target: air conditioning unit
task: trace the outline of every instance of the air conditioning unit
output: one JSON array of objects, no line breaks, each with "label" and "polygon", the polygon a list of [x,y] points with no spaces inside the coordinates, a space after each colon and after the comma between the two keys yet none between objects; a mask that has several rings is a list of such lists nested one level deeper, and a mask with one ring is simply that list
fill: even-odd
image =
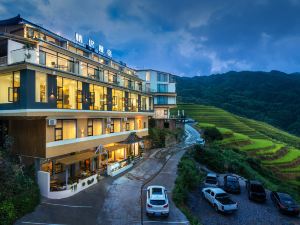
[{"label": "air conditioning unit", "polygon": [[110,124],[111,122],[111,118],[107,118],[107,123]]},{"label": "air conditioning unit", "polygon": [[57,122],[57,120],[55,119],[49,119],[48,121],[48,125],[51,126],[55,126]]},{"label": "air conditioning unit", "polygon": [[123,117],[124,122],[127,122],[128,120],[126,116],[124,119]]}]

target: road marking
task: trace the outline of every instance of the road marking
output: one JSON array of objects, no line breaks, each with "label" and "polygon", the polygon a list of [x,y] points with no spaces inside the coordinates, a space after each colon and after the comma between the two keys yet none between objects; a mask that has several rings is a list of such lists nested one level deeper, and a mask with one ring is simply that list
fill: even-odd
[{"label": "road marking", "polygon": [[60,206],[74,208],[92,208],[92,206],[77,205],[70,205],[60,204],[54,203],[42,202],[42,204],[52,205],[56,206]]},{"label": "road marking", "polygon": [[29,224],[44,225],[67,225],[65,224],[60,224],[48,223],[44,223],[34,222],[26,221],[21,223],[25,224]]},{"label": "road marking", "polygon": [[187,224],[190,222],[186,221],[143,221],[143,223],[152,223],[167,224]]}]

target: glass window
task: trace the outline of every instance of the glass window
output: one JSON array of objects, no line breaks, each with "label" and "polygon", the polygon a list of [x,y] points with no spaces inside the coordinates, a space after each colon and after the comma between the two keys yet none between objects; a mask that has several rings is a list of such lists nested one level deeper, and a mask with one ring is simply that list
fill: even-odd
[{"label": "glass window", "polygon": [[113,111],[125,111],[125,92],[120,90],[113,89],[112,92],[113,99],[112,108]]},{"label": "glass window", "polygon": [[47,93],[48,91],[47,78],[47,74],[39,72],[36,71],[35,78],[35,101],[38,102],[44,102],[44,103],[48,101],[48,97]]},{"label": "glass window", "polygon": [[102,133],[102,120],[100,119],[93,119],[93,135],[95,136],[102,135],[103,131]]},{"label": "glass window", "polygon": [[156,74],[158,75],[158,78],[157,78],[159,82],[168,82],[168,74],[160,73]]},{"label": "glass window", "polygon": [[82,82],[70,79],[64,78],[58,76],[57,79],[57,108],[72,109],[82,109]]},{"label": "glass window", "polygon": [[63,120],[63,138],[64,140],[69,139],[77,138],[76,137],[76,120]]},{"label": "glass window", "polygon": [[19,101],[19,97],[20,79],[20,73],[18,72],[11,72],[13,73],[9,73],[0,75],[0,104],[7,103],[15,102]]},{"label": "glass window", "polygon": [[79,74],[83,76],[87,76],[88,74],[87,67],[87,63],[81,62],[80,61],[79,70]]},{"label": "glass window", "polygon": [[149,110],[149,97],[143,96],[141,98],[141,110],[145,110],[143,111]]},{"label": "glass window", "polygon": [[157,104],[164,105],[164,104],[168,104],[168,97],[166,96],[157,96]]},{"label": "glass window", "polygon": [[157,87],[157,91],[160,92],[168,92],[168,85],[166,84],[158,84]]},{"label": "glass window", "polygon": [[93,119],[88,119],[87,130],[88,137],[89,136],[93,136]]},{"label": "glass window", "polygon": [[107,88],[105,87],[95,85],[91,84],[90,85],[90,110],[107,110]]},{"label": "glass window", "polygon": [[58,63],[57,68],[61,70],[70,72],[74,72],[74,59],[72,58],[59,53],[58,56],[58,61],[57,61]]},{"label": "glass window", "polygon": [[148,70],[146,73],[146,81],[150,81],[150,72]]},{"label": "glass window", "polygon": [[131,111],[135,112],[138,111],[138,95],[133,93],[129,93],[128,106],[128,110]]}]

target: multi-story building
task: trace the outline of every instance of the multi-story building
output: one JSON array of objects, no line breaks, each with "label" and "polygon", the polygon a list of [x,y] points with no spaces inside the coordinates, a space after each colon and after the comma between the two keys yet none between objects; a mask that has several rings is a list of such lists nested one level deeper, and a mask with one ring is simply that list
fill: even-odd
[{"label": "multi-story building", "polygon": [[13,138],[12,151],[17,154],[27,163],[35,163],[41,194],[50,198],[63,198],[74,194],[97,182],[98,173],[117,174],[132,166],[132,160],[140,155],[143,147],[142,138],[148,134],[148,117],[153,115],[153,99],[151,94],[147,91],[145,82],[137,76],[135,71],[128,67],[124,63],[113,60],[110,54],[103,53],[103,47],[95,48],[95,43],[89,40],[89,44],[84,46],[81,35],[76,43],[42,27],[17,16],[7,20],[0,21],[0,127],[5,128],[1,130],[0,139],[7,134]]},{"label": "multi-story building", "polygon": [[154,114],[155,112],[154,119],[170,119],[170,109],[176,107],[176,89],[175,76],[169,73],[159,71],[150,69],[146,69],[144,70],[137,70],[137,75],[142,79],[146,81],[146,88],[149,89],[154,96]]}]

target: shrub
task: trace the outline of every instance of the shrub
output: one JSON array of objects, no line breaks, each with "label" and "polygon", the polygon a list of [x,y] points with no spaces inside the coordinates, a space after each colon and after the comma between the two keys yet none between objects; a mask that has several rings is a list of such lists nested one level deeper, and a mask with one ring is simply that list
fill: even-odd
[{"label": "shrub", "polygon": [[218,140],[222,140],[223,138],[222,133],[215,127],[209,127],[205,128],[205,129],[203,134],[205,139],[206,140],[210,142],[212,142]]}]

